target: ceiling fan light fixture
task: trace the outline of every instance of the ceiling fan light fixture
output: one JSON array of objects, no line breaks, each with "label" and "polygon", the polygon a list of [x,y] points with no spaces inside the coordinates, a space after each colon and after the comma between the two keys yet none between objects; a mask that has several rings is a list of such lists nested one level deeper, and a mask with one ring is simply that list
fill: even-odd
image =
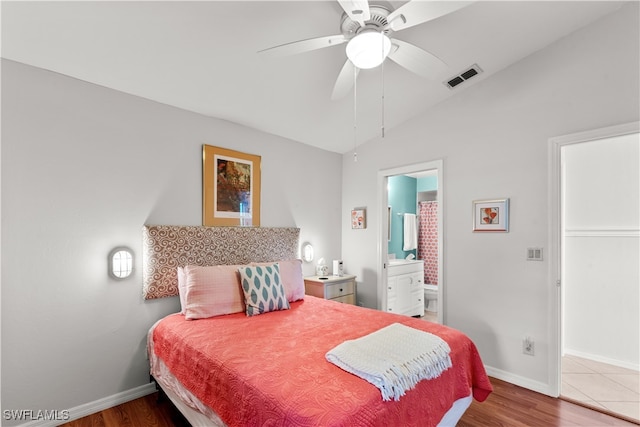
[{"label": "ceiling fan light fixture", "polygon": [[348,58],[357,68],[364,69],[374,68],[382,64],[390,52],[391,46],[391,42],[389,38],[386,34],[373,30],[369,30],[361,32],[349,41],[346,48],[346,53]]}]

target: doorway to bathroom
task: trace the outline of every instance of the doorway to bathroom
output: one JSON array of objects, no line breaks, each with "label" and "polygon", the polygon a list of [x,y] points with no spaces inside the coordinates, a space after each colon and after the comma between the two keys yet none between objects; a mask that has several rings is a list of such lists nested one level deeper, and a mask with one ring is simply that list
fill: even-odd
[{"label": "doorway to bathroom", "polygon": [[379,185],[380,214],[383,219],[380,223],[378,290],[380,297],[382,310],[387,311],[392,310],[388,305],[388,268],[390,263],[421,261],[424,266],[422,298],[425,306],[422,317],[426,320],[441,323],[445,322],[444,304],[445,292],[443,267],[444,263],[443,248],[443,169],[442,160],[428,162],[379,171],[378,177]]}]

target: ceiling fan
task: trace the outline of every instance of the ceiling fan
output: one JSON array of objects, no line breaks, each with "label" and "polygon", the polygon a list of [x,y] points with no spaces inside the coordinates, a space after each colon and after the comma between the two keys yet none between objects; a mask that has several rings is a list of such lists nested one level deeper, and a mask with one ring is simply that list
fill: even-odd
[{"label": "ceiling fan", "polygon": [[296,54],[347,43],[346,50],[348,58],[339,74],[330,99],[334,100],[344,97],[351,89],[360,69],[373,68],[382,64],[387,57],[415,74],[432,79],[446,69],[446,64],[434,55],[410,43],[394,38],[393,34],[401,30],[433,20],[469,5],[473,1],[444,1],[412,0],[394,10],[384,5],[369,4],[368,0],[337,0],[344,11],[340,23],[341,34],[320,37],[292,42],[259,51],[260,54],[279,56]]}]

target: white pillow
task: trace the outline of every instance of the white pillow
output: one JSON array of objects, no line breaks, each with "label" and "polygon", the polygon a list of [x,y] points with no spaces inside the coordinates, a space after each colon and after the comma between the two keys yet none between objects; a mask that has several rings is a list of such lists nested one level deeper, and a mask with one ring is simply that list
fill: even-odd
[{"label": "white pillow", "polygon": [[189,320],[205,318],[245,311],[243,291],[240,286],[240,279],[238,269],[241,265],[219,265],[217,266],[186,266],[184,270],[186,275],[185,318]]}]

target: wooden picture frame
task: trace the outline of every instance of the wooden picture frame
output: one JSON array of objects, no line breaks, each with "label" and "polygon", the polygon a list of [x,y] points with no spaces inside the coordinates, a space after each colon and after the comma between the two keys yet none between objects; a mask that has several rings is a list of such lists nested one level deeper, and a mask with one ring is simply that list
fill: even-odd
[{"label": "wooden picture frame", "polygon": [[482,200],[473,201],[473,232],[509,232],[509,198],[504,199]]},{"label": "wooden picture frame", "polygon": [[366,229],[366,208],[354,208],[351,212],[351,221],[352,229]]},{"label": "wooden picture frame", "polygon": [[261,157],[224,148],[207,145],[203,145],[203,226],[260,226],[260,197]]}]

